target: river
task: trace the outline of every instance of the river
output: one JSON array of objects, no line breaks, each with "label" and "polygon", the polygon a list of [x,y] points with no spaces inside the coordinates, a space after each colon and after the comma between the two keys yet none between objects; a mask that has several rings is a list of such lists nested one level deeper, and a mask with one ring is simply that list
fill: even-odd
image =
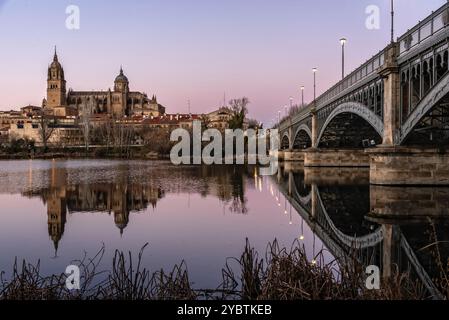
[{"label": "river", "polygon": [[107,269],[111,264],[115,250],[130,251],[136,256],[142,247],[148,243],[143,255],[143,265],[154,272],[162,268],[168,271],[175,265],[185,261],[193,287],[199,289],[215,289],[222,281],[221,271],[230,257],[239,257],[244,250],[246,238],[263,255],[269,242],[277,239],[282,246],[290,247],[295,240],[303,244],[311,262],[319,251],[324,250],[326,261],[345,258],[356,248],[358,258],[364,265],[378,265],[384,275],[389,275],[396,265],[402,270],[411,270],[431,291],[437,289],[431,280],[440,273],[435,256],[446,262],[449,253],[448,232],[449,188],[387,188],[369,185],[369,172],[364,169],[315,169],[284,167],[276,177],[260,177],[257,168],[250,166],[176,166],[164,161],[78,160],[22,160],[24,161],[0,161],[0,269],[10,274],[15,258],[35,264],[40,261],[43,274],[63,273],[68,265],[85,256],[92,257],[104,246],[105,253],[99,268]]}]

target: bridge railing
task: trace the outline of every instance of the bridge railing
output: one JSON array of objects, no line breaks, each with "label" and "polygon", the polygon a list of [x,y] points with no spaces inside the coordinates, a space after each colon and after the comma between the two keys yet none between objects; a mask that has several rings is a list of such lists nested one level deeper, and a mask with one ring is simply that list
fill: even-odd
[{"label": "bridge railing", "polygon": [[292,123],[297,123],[304,118],[308,117],[310,115],[310,111],[312,107],[312,104],[310,104],[305,106],[294,115],[293,116],[288,118],[281,123],[280,126],[280,131],[283,131],[287,129],[290,125],[290,119]]},{"label": "bridge railing", "polygon": [[353,87],[377,71],[384,63],[385,57],[384,50],[382,50],[347,76],[342,80],[329,89],[323,94],[318,97],[316,103],[318,109],[328,104],[338,96],[342,93],[348,89]]},{"label": "bridge railing", "polygon": [[[384,50],[382,50],[343,79],[325,92],[316,99],[316,108],[319,109],[327,105],[342,95],[356,87],[356,85],[362,82],[377,71],[377,69],[383,65],[385,57]],[[311,103],[302,109],[290,119],[294,124],[310,113],[313,103]],[[280,130],[286,129],[289,125],[289,119],[281,123]]]},{"label": "bridge railing", "polygon": [[411,29],[406,32],[405,34],[398,38],[399,45],[400,49],[400,55],[407,53],[408,51],[427,39],[443,30],[449,23],[449,3],[446,3],[441,7]]},{"label": "bridge railing", "polygon": [[[359,84],[377,72],[377,70],[385,63],[385,48],[358,68],[325,92],[316,99],[316,109],[320,109],[328,105],[334,101],[356,89]],[[404,54],[417,45],[444,29],[449,23],[449,3],[446,3],[417,25],[398,38],[400,49],[400,55]],[[297,114],[280,125],[281,130],[288,128],[290,120],[294,123],[301,119],[310,111],[312,104],[304,108]]]}]

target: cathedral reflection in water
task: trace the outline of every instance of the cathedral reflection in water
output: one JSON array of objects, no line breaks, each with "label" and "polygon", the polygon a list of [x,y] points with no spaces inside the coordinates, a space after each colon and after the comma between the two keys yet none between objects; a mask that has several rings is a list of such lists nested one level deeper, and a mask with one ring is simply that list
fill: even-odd
[{"label": "cathedral reflection in water", "polygon": [[38,190],[34,190],[24,193],[25,196],[32,197],[40,197],[47,207],[48,225],[48,231],[56,250],[63,235],[66,222],[67,213],[88,212],[103,212],[114,216],[114,222],[122,235],[124,230],[128,224],[130,213],[144,210],[151,206],[155,208],[159,199],[164,198],[164,191],[159,187],[130,182],[127,175],[119,176],[116,181],[107,183],[82,184],[70,185],[67,180],[67,170],[64,168],[53,168],[49,171],[50,177],[50,183],[48,187]]},{"label": "cathedral reflection in water", "polygon": [[[244,193],[246,181],[245,175],[250,176],[250,170],[254,171],[253,168],[238,167],[234,172],[218,167],[192,167],[186,170],[172,172],[152,170],[151,177],[134,175],[124,166],[118,170],[114,170],[114,176],[103,181],[93,182],[89,180],[84,182],[73,179],[71,170],[63,166],[56,165],[55,161],[49,170],[34,172],[31,165],[28,180],[29,190],[20,192],[23,196],[31,198],[38,197],[46,204],[48,221],[48,233],[57,251],[59,242],[63,236],[68,214],[88,212],[106,213],[113,216],[114,222],[122,236],[129,222],[130,214],[144,211],[150,207],[155,209],[159,200],[163,199],[166,193],[199,193],[203,197],[213,195],[228,206],[229,211],[240,214],[247,214],[246,201]],[[32,181],[36,174],[40,175],[36,180],[47,180],[43,187],[35,187]]]}]

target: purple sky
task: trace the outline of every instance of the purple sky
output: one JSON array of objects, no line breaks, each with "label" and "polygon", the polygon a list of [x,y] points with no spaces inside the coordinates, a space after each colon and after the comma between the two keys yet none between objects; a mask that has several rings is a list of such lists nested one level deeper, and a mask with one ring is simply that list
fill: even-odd
[{"label": "purple sky", "polygon": [[[168,113],[187,112],[187,100],[191,100],[191,111],[198,113],[211,111],[221,104],[225,91],[227,99],[245,96],[251,99],[250,114],[267,123],[273,119],[282,106],[288,104],[291,95],[299,102],[299,85],[306,85],[306,101],[313,96],[311,67],[319,66],[318,93],[323,92],[340,78],[340,50],[339,39],[343,36],[348,37],[346,71],[351,71],[385,46],[389,40],[389,0],[316,0],[312,1],[288,0],[148,0],[111,1],[107,0],[39,0],[0,0],[0,110],[15,109],[28,104],[40,105],[46,89],[46,69],[52,58],[53,46],[57,45],[60,59],[64,67],[68,86],[76,90],[109,89],[122,64],[130,82],[131,89],[157,95],[160,103],[166,105]],[[444,0],[396,0],[396,37],[404,32],[447,1]],[[65,28],[65,8],[71,4],[79,5],[81,12],[81,28],[76,32]],[[365,10],[368,5],[378,5],[381,10],[381,30],[365,29]]]}]

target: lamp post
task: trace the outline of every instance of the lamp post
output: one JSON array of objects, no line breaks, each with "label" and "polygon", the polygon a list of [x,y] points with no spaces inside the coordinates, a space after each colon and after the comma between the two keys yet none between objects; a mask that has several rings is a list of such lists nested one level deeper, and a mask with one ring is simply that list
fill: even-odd
[{"label": "lamp post", "polygon": [[344,78],[345,74],[345,47],[347,40],[346,38],[341,38],[340,41],[342,48],[342,79]]},{"label": "lamp post", "polygon": [[291,97],[289,98],[290,102],[290,108],[294,107],[293,106],[293,99],[294,101],[293,97]]},{"label": "lamp post", "polygon": [[394,0],[391,0],[391,43],[394,43]]},{"label": "lamp post", "polygon": [[[288,106],[286,106],[288,105],[284,106],[285,114],[286,118],[288,115]],[[290,109],[292,106],[292,102],[290,105]]]},{"label": "lamp post", "polygon": [[318,70],[317,68],[313,68],[312,71],[313,71],[314,79],[314,105],[316,101],[316,74]]},{"label": "lamp post", "polygon": [[305,87],[303,86],[300,87],[301,91],[301,103],[302,101],[301,106],[302,107],[304,107],[304,91]]}]

